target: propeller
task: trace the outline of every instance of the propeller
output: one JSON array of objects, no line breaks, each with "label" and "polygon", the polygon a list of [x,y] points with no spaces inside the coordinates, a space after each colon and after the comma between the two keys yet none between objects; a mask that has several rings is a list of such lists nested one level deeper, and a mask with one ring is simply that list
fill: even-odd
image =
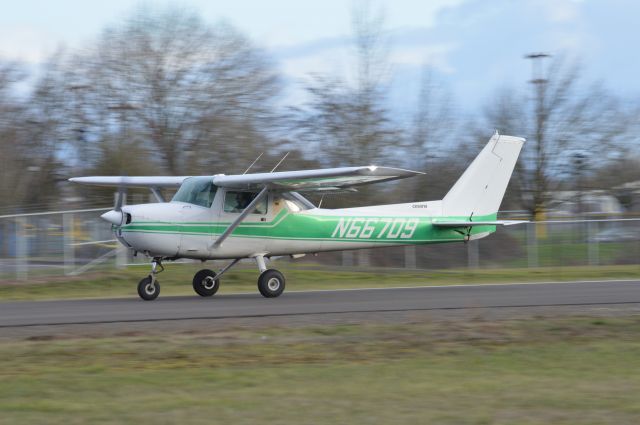
[{"label": "propeller", "polygon": [[122,176],[120,184],[117,191],[115,195],[114,205],[114,209],[107,212],[101,215],[102,219],[114,225],[119,226],[125,222],[125,218],[126,214],[122,211],[122,207],[127,194],[126,187],[124,183],[125,176]]},{"label": "propeller", "polygon": [[126,189],[124,185],[124,177],[125,176],[121,177],[120,185],[118,187],[115,198],[114,205],[114,211],[116,211],[120,212],[126,196]]}]

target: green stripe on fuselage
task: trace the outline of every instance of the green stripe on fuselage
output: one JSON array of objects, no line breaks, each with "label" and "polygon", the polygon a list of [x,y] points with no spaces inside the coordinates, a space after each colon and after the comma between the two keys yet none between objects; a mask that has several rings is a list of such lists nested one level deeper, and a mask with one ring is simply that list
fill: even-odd
[{"label": "green stripe on fuselage", "polygon": [[[432,226],[431,222],[434,217],[414,216],[388,216],[352,215],[340,216],[299,213],[289,213],[283,210],[271,222],[243,222],[231,234],[235,237],[278,239],[359,242],[410,243],[432,243],[463,240],[466,229],[441,228]],[[230,222],[207,222],[203,223],[185,222],[139,222],[121,226],[122,232],[157,233],[215,236],[221,234],[229,226]],[[476,226],[471,229],[471,235],[495,231],[495,226]],[[496,220],[496,214],[473,218],[478,221]],[[444,217],[438,216],[437,220],[465,220],[467,217]]]}]

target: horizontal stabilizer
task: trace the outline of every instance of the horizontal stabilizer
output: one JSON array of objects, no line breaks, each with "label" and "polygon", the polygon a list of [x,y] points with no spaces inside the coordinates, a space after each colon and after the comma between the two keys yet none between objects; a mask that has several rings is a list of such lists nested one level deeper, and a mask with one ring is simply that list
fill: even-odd
[{"label": "horizontal stabilizer", "polygon": [[437,227],[454,228],[461,228],[477,226],[508,226],[512,225],[528,223],[530,221],[520,220],[496,220],[492,221],[433,221],[432,225]]}]

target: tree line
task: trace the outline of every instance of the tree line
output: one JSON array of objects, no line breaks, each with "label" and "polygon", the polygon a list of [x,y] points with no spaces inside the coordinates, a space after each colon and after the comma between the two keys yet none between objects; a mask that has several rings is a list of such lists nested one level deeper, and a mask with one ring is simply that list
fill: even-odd
[{"label": "tree line", "polygon": [[[539,85],[523,81],[520,87],[498,87],[487,105],[469,115],[461,114],[446,83],[425,65],[410,120],[399,120],[390,109],[388,98],[392,69],[388,56],[392,48],[384,23],[384,13],[363,2],[352,12],[354,82],[335,75],[314,74],[309,77],[302,103],[284,107],[280,99],[286,84],[270,55],[228,23],[209,24],[196,12],[174,6],[137,8],[128,18],[107,27],[85,47],[57,51],[34,73],[20,63],[0,60],[0,207],[4,211],[42,210],[58,205],[108,205],[111,195],[108,191],[84,190],[64,183],[73,175],[188,175],[242,172],[261,153],[265,153],[254,171],[268,171],[286,151],[290,153],[281,169],[292,169],[378,163],[427,171],[427,176],[359,194],[325,199],[322,205],[349,205],[365,201],[390,202],[441,197],[495,128],[501,132],[529,138],[503,207],[541,213],[545,208],[548,192],[564,188],[575,189],[578,174],[583,189],[640,180],[637,161],[637,109],[620,100],[601,84],[584,82],[580,65],[561,55],[550,59]],[[627,165],[614,175],[606,171],[618,164]]]}]

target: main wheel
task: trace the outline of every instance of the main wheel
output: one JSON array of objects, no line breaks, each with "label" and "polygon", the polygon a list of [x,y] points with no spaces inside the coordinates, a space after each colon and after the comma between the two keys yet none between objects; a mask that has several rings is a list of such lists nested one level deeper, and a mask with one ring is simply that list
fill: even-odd
[{"label": "main wheel", "polygon": [[203,269],[196,273],[193,279],[193,288],[195,292],[199,295],[203,297],[208,297],[214,295],[218,291],[220,284],[219,280],[215,278],[216,273],[211,270]]},{"label": "main wheel", "polygon": [[285,288],[285,279],[282,273],[274,269],[270,269],[263,272],[260,276],[258,280],[258,287],[259,291],[264,297],[268,298],[272,298],[280,296],[283,292]]},{"label": "main wheel", "polygon": [[158,281],[153,282],[151,276],[147,276],[141,280],[138,284],[138,293],[141,298],[146,301],[155,300],[158,296],[160,292],[160,285]]}]

